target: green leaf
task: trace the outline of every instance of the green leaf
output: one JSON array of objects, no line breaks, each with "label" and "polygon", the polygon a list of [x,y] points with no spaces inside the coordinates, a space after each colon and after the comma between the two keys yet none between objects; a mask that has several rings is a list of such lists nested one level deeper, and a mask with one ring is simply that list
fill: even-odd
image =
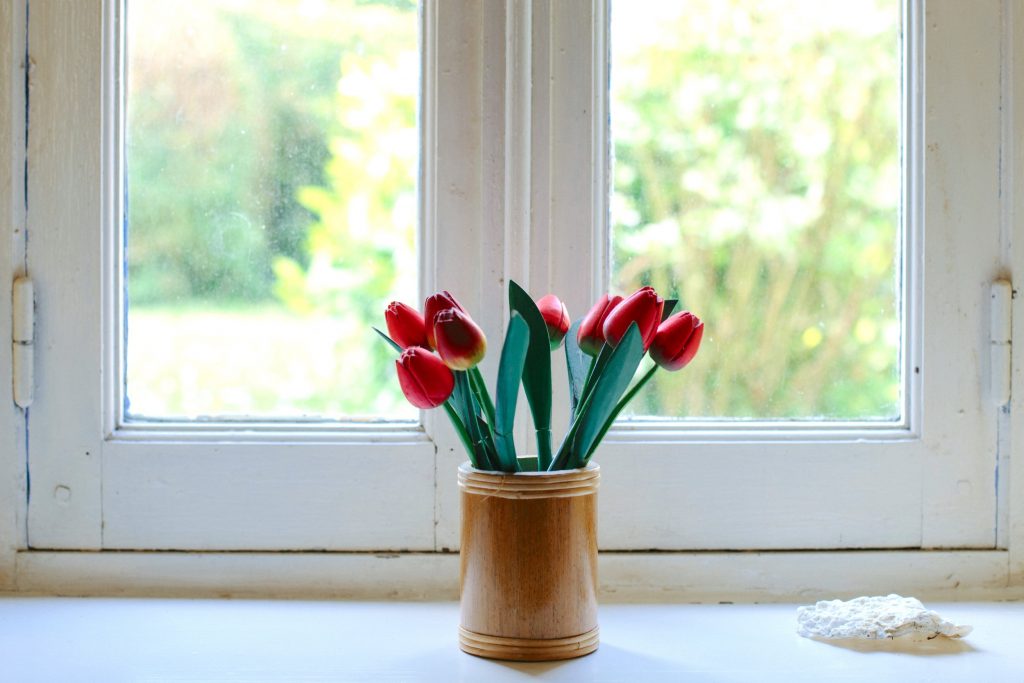
[{"label": "green leaf", "polygon": [[551,356],[548,332],[542,316],[535,303],[528,293],[515,282],[509,280],[509,298],[510,310],[519,313],[528,326],[529,332],[529,344],[522,378],[524,389],[531,411],[536,431],[540,469],[545,470],[551,461]]},{"label": "green leaf", "polygon": [[386,334],[374,326],[372,329],[394,348],[400,355],[404,350],[401,346],[394,341]]},{"label": "green leaf", "polygon": [[490,461],[478,421],[478,411],[475,404],[466,371],[455,371],[455,390],[458,395],[456,404],[462,421],[473,445],[473,452],[480,467],[489,470],[497,469],[495,464]]},{"label": "green leaf", "polygon": [[482,445],[487,454],[488,458],[492,464],[493,469],[500,471],[510,471],[505,469],[498,456],[492,431],[490,426],[484,418],[478,414],[476,417]]},{"label": "green leaf", "polygon": [[590,360],[579,347],[577,337],[579,328],[583,319],[581,318],[574,323],[567,332],[565,339],[565,351],[567,366],[570,401],[570,415],[574,415],[582,395]]},{"label": "green leaf", "polygon": [[[584,418],[595,398],[597,384],[617,349],[605,343],[596,358],[592,360],[581,397],[568,431],[549,470],[558,470],[572,467],[571,463],[580,461],[586,453],[578,453],[575,449],[577,435],[585,422]],[[634,322],[629,329],[637,327]]]},{"label": "green leaf", "polygon": [[466,428],[450,400],[442,404],[455,430],[467,452],[468,457],[473,467],[480,469],[480,465],[476,457],[473,445],[471,439],[468,434]]},{"label": "green leaf", "polygon": [[[582,419],[575,415],[552,462],[546,470],[553,471],[566,469],[570,460],[573,456],[572,448],[577,434],[582,423]],[[587,395],[585,394],[578,408],[579,413],[583,414],[593,399],[593,395]]]},{"label": "green leaf", "polygon": [[[581,404],[585,404],[587,400],[591,395],[598,379],[599,379],[614,351],[613,347],[604,342],[597,357],[592,360],[584,384],[580,400]],[[577,415],[582,412],[582,405],[577,407]]]},{"label": "green leaf", "polygon": [[628,387],[645,353],[639,330],[635,323],[632,323],[622,340],[609,357],[607,364],[595,382],[591,397],[585,409],[578,418],[580,424],[570,449],[571,453],[568,464],[572,467],[580,467],[602,434],[603,427],[615,409],[620,398]]},{"label": "green leaf", "polygon": [[514,445],[513,434],[514,420],[519,388],[529,343],[528,326],[518,313],[512,312],[502,349],[499,365],[495,397],[496,403],[496,414],[494,428],[495,445],[502,464],[506,471],[519,471],[520,467]]},{"label": "green leaf", "polygon": [[663,322],[665,320],[671,315],[678,303],[678,299],[666,299],[664,305],[661,321]]},{"label": "green leaf", "polygon": [[585,455],[583,459],[583,464],[585,464],[593,454],[596,449],[621,412],[652,377],[653,377],[659,366],[655,364],[647,371],[635,385],[631,387],[617,404],[603,426],[597,437],[594,441],[590,449]]}]

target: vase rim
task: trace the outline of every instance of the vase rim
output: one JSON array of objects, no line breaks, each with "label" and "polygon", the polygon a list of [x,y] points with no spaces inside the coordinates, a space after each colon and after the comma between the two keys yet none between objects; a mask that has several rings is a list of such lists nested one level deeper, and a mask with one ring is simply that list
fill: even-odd
[{"label": "vase rim", "polygon": [[[462,462],[459,467],[459,471],[465,470],[477,473],[498,476],[528,476],[535,477],[556,476],[574,472],[600,471],[600,464],[592,460],[582,468],[567,469],[548,471],[532,471],[506,472],[495,470],[488,470],[475,467],[468,460]],[[525,456],[528,457],[537,457],[535,456]]]},{"label": "vase rim", "polygon": [[458,484],[463,493],[514,499],[571,497],[595,494],[598,488],[600,479],[600,466],[595,462],[588,463],[586,467],[577,469],[539,472],[522,472],[510,473],[475,469],[469,462],[465,462],[458,468]]}]

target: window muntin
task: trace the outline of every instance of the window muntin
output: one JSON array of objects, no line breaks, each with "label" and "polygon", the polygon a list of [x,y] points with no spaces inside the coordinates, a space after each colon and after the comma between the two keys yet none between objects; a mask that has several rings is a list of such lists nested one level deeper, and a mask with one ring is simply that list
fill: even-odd
[{"label": "window muntin", "polygon": [[414,2],[192,0],[178,3],[132,0],[126,6],[125,178],[126,182],[125,381],[124,413],[127,421],[176,418],[257,419],[413,419],[417,415],[396,389],[388,350],[367,332],[390,299],[418,299],[419,260],[416,252],[419,84],[418,11]]},{"label": "window muntin", "polygon": [[901,203],[900,136],[900,3],[896,0],[856,3],[792,0],[764,3],[702,1],[669,4],[652,0],[611,15],[611,287],[624,293],[649,283],[703,316],[708,330],[700,355],[681,378],[662,373],[631,407],[632,417],[895,421],[905,418],[903,303],[906,292]]}]

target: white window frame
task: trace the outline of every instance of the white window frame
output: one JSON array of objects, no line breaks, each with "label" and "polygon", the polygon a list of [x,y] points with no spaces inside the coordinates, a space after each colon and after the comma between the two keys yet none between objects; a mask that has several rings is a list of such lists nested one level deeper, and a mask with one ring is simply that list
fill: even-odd
[{"label": "white window frame", "polygon": [[[0,174],[0,215],[11,218],[12,239],[0,241],[0,266],[10,270],[0,289],[0,333],[10,321],[9,281],[24,270],[37,282],[36,401],[29,411],[0,410],[0,460],[6,480],[0,494],[0,586],[22,574],[22,585],[44,586],[54,565],[76,572],[109,553],[45,552],[75,550],[269,551],[273,550],[444,551],[458,548],[456,466],[464,457],[443,418],[426,413],[422,428],[261,425],[241,433],[226,426],[140,428],[118,424],[111,368],[117,368],[116,230],[120,194],[115,159],[117,61],[115,0],[54,3],[36,0],[0,0],[0,78],[0,150],[12,178]],[[1024,578],[1024,513],[1008,501],[1024,499],[1024,468],[1009,469],[1013,430],[1024,430],[1020,398],[1002,411],[989,399],[988,300],[991,280],[1012,275],[1024,262],[1024,239],[1015,239],[1024,202],[1013,181],[1024,146],[1011,144],[1024,127],[1024,103],[1011,75],[1024,69],[1024,16],[1012,0],[954,1],[910,2],[908,82],[916,83],[905,118],[911,172],[907,200],[910,274],[920,273],[928,289],[909,292],[904,325],[922,341],[907,354],[910,401],[906,424],[891,427],[757,424],[725,429],[719,424],[621,426],[612,431],[602,449],[601,546],[606,550],[956,549],[944,561],[972,563],[973,576],[1001,586]],[[421,200],[422,290],[455,290],[496,340],[506,315],[502,283],[513,277],[535,294],[558,291],[577,315],[607,283],[607,107],[601,95],[607,70],[607,7],[604,0],[510,0],[492,3],[428,0],[424,14],[423,166]],[[26,39],[31,57],[27,211],[19,191],[25,177],[23,58]],[[693,567],[692,554],[660,555],[658,562]],[[904,550],[882,554],[892,568],[917,555]],[[711,555],[714,567],[737,567],[733,554]],[[1013,386],[1022,386],[1020,352],[1014,351]],[[421,580],[437,567],[431,559],[411,571]],[[633,569],[607,559],[622,581]],[[556,267],[553,254],[580,267]],[[0,380],[10,379],[9,365],[0,363]]]}]

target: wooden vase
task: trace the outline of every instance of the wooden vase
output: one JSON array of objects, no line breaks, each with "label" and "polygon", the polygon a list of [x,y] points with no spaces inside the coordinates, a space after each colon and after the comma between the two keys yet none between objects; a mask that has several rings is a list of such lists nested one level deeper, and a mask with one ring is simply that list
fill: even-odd
[{"label": "wooden vase", "polygon": [[508,474],[478,470],[465,463],[458,472],[462,512],[460,577],[461,603],[460,648],[467,653],[494,659],[529,661],[561,660],[587,655],[598,648],[596,504],[600,470],[595,462],[582,469],[553,472],[524,472]]}]

